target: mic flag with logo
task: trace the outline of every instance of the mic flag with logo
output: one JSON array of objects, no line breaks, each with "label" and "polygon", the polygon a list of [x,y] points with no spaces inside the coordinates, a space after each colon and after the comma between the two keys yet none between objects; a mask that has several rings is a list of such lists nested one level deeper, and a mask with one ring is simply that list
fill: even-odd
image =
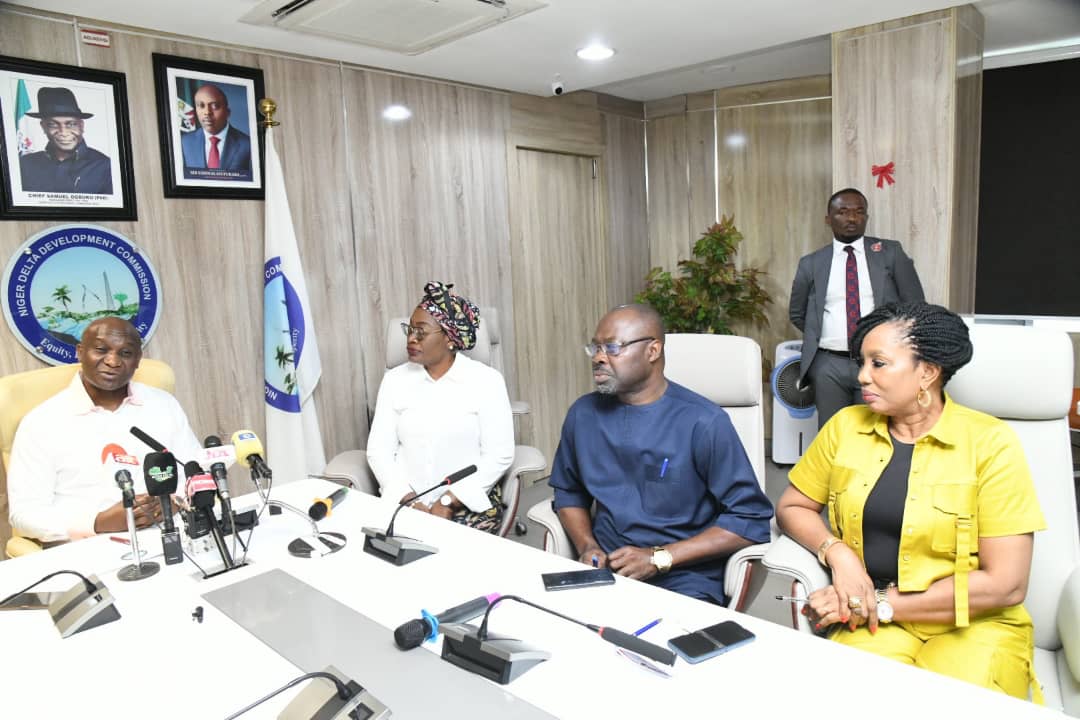
[{"label": "mic flag with logo", "polygon": [[273,143],[273,128],[268,128],[265,135],[266,153],[264,301],[264,396],[266,404],[267,460],[276,477],[286,482],[322,472],[325,466],[325,457],[313,394],[321,376],[321,363],[309,301],[280,162]]}]

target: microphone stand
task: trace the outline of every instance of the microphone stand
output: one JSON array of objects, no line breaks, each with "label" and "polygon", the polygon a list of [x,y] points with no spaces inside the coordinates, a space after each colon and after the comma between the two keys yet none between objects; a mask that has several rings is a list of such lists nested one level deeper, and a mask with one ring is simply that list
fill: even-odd
[{"label": "microphone stand", "polygon": [[129,476],[122,480],[118,478],[123,494],[123,503],[133,556],[134,564],[123,567],[118,572],[118,579],[122,581],[134,581],[153,576],[160,570],[159,564],[152,561],[142,562],[133,510],[134,504],[134,490]]},{"label": "microphone stand", "polygon": [[618,630],[581,621],[514,595],[502,595],[489,604],[479,628],[465,623],[439,625],[444,637],[441,657],[450,663],[505,685],[541,662],[550,658],[550,653],[527,645],[519,639],[491,635],[486,631],[491,610],[503,600],[514,600],[593,631],[606,641],[651,659],[671,665],[675,664],[675,654],[667,649]]},{"label": "microphone stand", "polygon": [[405,507],[425,495],[441,487],[451,485],[454,481],[448,478],[434,486],[423,491],[404,503],[399,502],[385,531],[370,527],[363,527],[362,532],[366,535],[362,550],[374,556],[398,566],[407,564],[426,556],[437,553],[438,549],[409,538],[395,536],[393,530],[398,513]]},{"label": "microphone stand", "polygon": [[316,521],[300,509],[281,501],[266,499],[265,504],[269,506],[287,510],[303,518],[309,523],[312,530],[312,537],[320,542],[326,549],[324,550],[307,542],[304,536],[299,537],[290,542],[287,550],[294,556],[303,558],[320,557],[339,551],[346,545],[347,540],[344,534],[337,532],[321,531]]}]

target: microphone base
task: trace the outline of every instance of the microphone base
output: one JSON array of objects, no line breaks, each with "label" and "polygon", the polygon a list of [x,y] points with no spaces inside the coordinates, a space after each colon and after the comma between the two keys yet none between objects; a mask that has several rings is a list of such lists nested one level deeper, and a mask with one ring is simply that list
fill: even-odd
[{"label": "microphone base", "polygon": [[93,574],[87,577],[96,587],[94,594],[88,594],[84,583],[80,581],[68,591],[56,595],[49,604],[48,610],[62,638],[66,638],[79,632],[106,624],[120,619],[120,614],[114,604],[114,599],[111,593]]},{"label": "microphone base", "polygon": [[490,634],[482,641],[477,638],[478,627],[470,624],[441,624],[439,630],[443,635],[442,658],[450,663],[500,684],[507,684],[552,656],[549,652],[528,645],[521,640]]},{"label": "microphone base", "polygon": [[221,565],[221,566],[208,572],[203,572],[201,576],[203,580],[219,576],[231,571],[239,569],[248,566],[251,561],[241,564],[234,564],[230,566]]},{"label": "microphone base", "polygon": [[288,550],[291,555],[302,558],[320,557],[337,552],[344,548],[347,542],[346,536],[341,533],[324,531],[314,535],[298,537],[289,543]]},{"label": "microphone base", "polygon": [[117,573],[118,579],[125,582],[135,581],[147,578],[157,574],[160,569],[160,565],[152,561],[144,561],[140,563],[128,565],[120,569]]},{"label": "microphone base", "polygon": [[368,527],[362,528],[365,537],[363,550],[367,553],[398,566],[405,565],[429,555],[437,553],[438,549],[411,539],[397,536],[387,536],[384,531]]},{"label": "microphone base", "polygon": [[333,666],[329,666],[323,669],[341,680],[354,695],[347,701],[341,700],[333,683],[324,678],[314,678],[308,684],[277,717],[280,720],[311,720],[315,718],[323,720],[345,720],[349,718],[358,718],[364,720],[383,720],[392,716],[389,708]]}]

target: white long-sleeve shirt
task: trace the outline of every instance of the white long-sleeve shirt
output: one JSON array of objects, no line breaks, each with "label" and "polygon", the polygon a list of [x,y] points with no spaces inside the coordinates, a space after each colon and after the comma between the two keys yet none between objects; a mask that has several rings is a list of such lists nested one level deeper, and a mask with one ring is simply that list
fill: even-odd
[{"label": "white long-sleeve shirt", "polygon": [[498,371],[458,353],[449,371],[438,380],[433,380],[421,364],[408,362],[387,371],[381,384],[367,448],[368,463],[379,482],[382,496],[397,502],[411,491],[421,493],[453,472],[471,464],[477,465],[477,472],[447,488],[441,488],[424,497],[421,502],[432,502],[448,490],[472,511],[481,512],[491,507],[487,493],[511,464],[514,456],[513,420],[505,381]]},{"label": "white long-sleeve shirt", "polygon": [[[77,373],[68,387],[29,412],[20,423],[15,436],[8,473],[9,522],[20,534],[48,542],[86,537],[94,534],[94,522],[98,513],[121,501],[121,491],[101,460],[102,449],[113,442],[141,461],[152,449],[130,434],[130,427],[137,426],[171,450],[181,463],[198,458],[200,446],[177,399],[165,391],[135,382],[129,383],[129,394],[116,411],[110,411],[94,405],[82,383],[81,373]],[[146,493],[141,467],[132,474],[136,493]]]}]

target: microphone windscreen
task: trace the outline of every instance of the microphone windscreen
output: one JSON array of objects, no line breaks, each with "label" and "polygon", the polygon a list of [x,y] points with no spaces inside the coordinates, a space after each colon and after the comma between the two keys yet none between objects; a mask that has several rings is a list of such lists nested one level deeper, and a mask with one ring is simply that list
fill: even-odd
[{"label": "microphone windscreen", "polygon": [[329,510],[328,503],[321,499],[315,501],[309,509],[309,516],[316,521],[321,520],[327,516]]},{"label": "microphone windscreen", "polygon": [[427,621],[423,619],[414,619],[403,624],[394,631],[394,637],[396,645],[402,650],[410,650],[420,646],[429,633],[431,627]]},{"label": "microphone windscreen", "polygon": [[243,465],[250,468],[250,456],[254,455],[263,456],[264,452],[262,444],[254,433],[248,430],[239,430],[233,434],[231,439],[237,455],[237,460]]},{"label": "microphone windscreen", "polygon": [[203,444],[204,448],[216,447],[220,447],[222,444],[221,440],[218,436],[214,435],[210,435],[205,438]]},{"label": "microphone windscreen", "polygon": [[478,467],[474,464],[461,469],[453,473],[447,477],[447,484],[451,484],[456,482],[475,473]]}]

